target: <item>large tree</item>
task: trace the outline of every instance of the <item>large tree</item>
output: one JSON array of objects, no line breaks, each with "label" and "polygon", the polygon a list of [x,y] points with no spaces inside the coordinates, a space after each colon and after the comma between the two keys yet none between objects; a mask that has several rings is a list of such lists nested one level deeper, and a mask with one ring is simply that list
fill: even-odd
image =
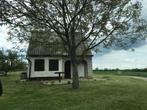
[{"label": "large tree", "polygon": [[[142,20],[140,16],[141,12],[141,3],[137,0],[1,0],[0,3],[0,23],[3,24],[9,24],[9,25],[17,37],[21,41],[29,39],[30,31],[34,29],[43,29],[50,32],[52,31],[55,32],[62,41],[63,44],[65,44],[65,48],[71,60],[73,71],[73,82],[72,84],[73,88],[79,88],[79,80],[77,68],[77,62],[76,49],[84,42],[86,42],[87,48],[83,52],[83,56],[88,51],[92,49],[97,49],[97,47],[105,47],[113,45],[122,46],[122,41],[128,42],[136,42],[137,40],[142,38],[139,33],[134,35],[136,36],[131,36],[132,33],[138,33],[142,32],[145,28],[144,24],[144,20]],[[77,41],[77,37],[81,38]],[[81,33],[77,36],[76,35],[77,33]]]}]

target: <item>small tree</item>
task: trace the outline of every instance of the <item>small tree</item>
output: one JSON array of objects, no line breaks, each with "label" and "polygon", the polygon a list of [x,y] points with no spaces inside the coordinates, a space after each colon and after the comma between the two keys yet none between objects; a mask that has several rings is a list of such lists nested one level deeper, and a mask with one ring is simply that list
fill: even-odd
[{"label": "small tree", "polygon": [[7,50],[6,52],[7,56],[6,54],[7,60],[7,65],[6,66],[9,71],[23,70],[27,69],[26,68],[26,64],[23,60],[25,59],[21,57],[24,57],[22,55],[18,55],[20,54],[16,51],[12,50]]},{"label": "small tree", "polygon": [[18,52],[10,50],[4,51],[3,49],[1,50],[0,51],[0,71],[4,71],[6,76],[8,71],[25,70],[26,68],[26,64],[23,60],[21,55],[20,57],[18,54]]},{"label": "small tree", "polygon": [[[127,44],[125,46],[130,46],[129,43],[134,43],[138,40],[142,38],[139,34],[135,34],[135,36],[129,36],[135,33],[140,33],[145,29],[144,22],[140,17],[141,9],[141,3],[137,0],[0,0],[1,19],[0,20],[1,24],[9,24],[14,33],[8,33],[11,35],[15,34],[20,41],[27,40],[29,39],[30,31],[33,29],[43,29],[49,32],[55,32],[61,40],[65,47],[64,47],[68,54],[71,60],[73,72],[73,88],[79,88],[79,80],[77,68],[77,55],[76,50],[83,42],[87,42],[87,48],[83,52],[83,57],[86,53],[86,52],[92,49],[97,50],[97,47],[107,47],[112,45],[116,45],[120,47],[124,46],[123,44]],[[77,32],[80,33],[80,39],[77,42],[78,36],[76,34]]]}]

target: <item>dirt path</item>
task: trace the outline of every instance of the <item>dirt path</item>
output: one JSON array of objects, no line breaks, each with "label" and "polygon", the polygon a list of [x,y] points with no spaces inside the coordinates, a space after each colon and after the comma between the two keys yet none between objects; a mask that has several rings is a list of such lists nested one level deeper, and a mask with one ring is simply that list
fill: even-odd
[{"label": "dirt path", "polygon": [[147,78],[143,77],[135,76],[121,76],[124,77],[136,79],[140,79],[146,81],[147,81]]}]

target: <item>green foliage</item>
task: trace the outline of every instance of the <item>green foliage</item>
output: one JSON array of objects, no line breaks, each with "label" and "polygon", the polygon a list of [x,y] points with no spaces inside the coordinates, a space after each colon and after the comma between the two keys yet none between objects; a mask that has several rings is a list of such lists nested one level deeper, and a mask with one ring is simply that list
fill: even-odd
[{"label": "green foliage", "polygon": [[57,110],[146,110],[147,108],[147,82],[139,79],[135,79],[127,77],[123,77],[112,75],[94,75],[96,80],[82,81],[81,82],[81,86],[79,90],[75,90],[70,88],[70,85],[53,85],[55,86],[44,85],[39,82],[35,81],[20,82],[19,79],[20,78],[18,74],[14,73],[10,73],[7,77],[2,77],[4,91],[4,95],[0,98],[0,109],[3,110]]},{"label": "green foliage", "polygon": [[8,51],[0,50],[0,71],[5,71],[7,73],[9,71],[24,70],[26,70],[26,62],[24,62],[22,58],[21,59],[16,51],[6,50]]}]

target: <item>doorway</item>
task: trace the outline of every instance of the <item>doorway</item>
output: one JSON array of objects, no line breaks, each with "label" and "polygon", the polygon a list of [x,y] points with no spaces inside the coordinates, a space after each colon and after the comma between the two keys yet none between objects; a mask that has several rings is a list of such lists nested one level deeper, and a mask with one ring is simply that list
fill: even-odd
[{"label": "doorway", "polygon": [[65,64],[65,70],[64,68],[65,72],[65,77],[66,79],[70,79],[71,77],[71,62],[70,61],[66,61]]}]

